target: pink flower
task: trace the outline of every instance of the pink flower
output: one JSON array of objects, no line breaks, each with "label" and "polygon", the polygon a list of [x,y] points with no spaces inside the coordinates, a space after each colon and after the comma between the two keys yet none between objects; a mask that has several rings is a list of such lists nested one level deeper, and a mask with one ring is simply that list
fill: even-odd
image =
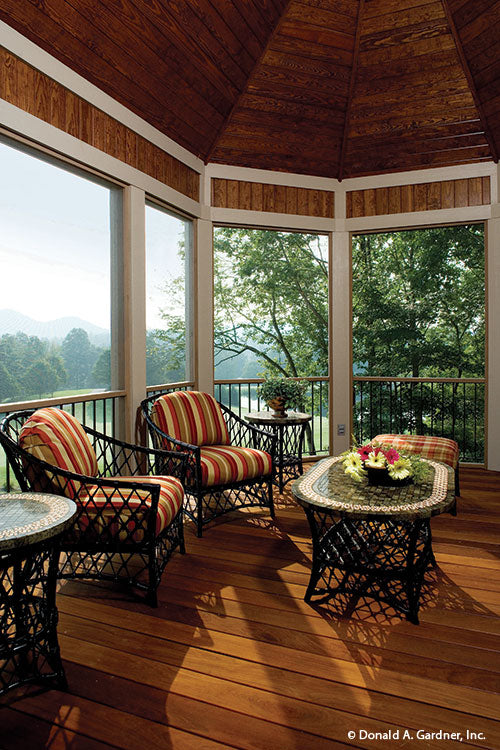
[{"label": "pink flower", "polygon": [[399,460],[400,456],[398,452],[394,449],[392,448],[384,452],[384,454],[386,458],[388,463],[392,465],[393,464],[398,460]]},{"label": "pink flower", "polygon": [[357,452],[360,456],[362,461],[365,461],[368,457],[369,453],[371,453],[373,449],[372,444],[368,444],[359,448],[358,448]]}]

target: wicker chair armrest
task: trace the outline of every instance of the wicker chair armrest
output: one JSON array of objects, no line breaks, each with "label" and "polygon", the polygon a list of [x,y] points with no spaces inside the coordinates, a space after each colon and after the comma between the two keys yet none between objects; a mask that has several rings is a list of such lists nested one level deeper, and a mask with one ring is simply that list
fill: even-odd
[{"label": "wicker chair armrest", "polygon": [[124,474],[130,476],[145,474],[155,474],[170,475],[184,481],[187,468],[188,457],[185,451],[153,448],[130,443],[105,435],[90,428],[84,427],[85,431],[93,443],[98,460],[99,470],[98,476],[117,475]]},{"label": "wicker chair armrest", "polygon": [[251,424],[237,415],[222,404],[220,404],[225,419],[229,434],[231,444],[250,447],[267,452],[274,456],[277,438],[273,432],[265,430]]}]

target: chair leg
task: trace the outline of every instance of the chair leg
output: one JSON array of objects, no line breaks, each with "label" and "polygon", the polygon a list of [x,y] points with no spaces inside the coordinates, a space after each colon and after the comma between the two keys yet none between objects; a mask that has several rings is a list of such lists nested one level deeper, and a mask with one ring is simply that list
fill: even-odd
[{"label": "chair leg", "polygon": [[457,466],[455,470],[455,492],[456,496],[460,497],[460,488],[459,469],[459,465],[457,462]]},{"label": "chair leg", "polygon": [[275,519],[276,515],[275,513],[274,498],[273,488],[272,477],[269,479],[268,486],[268,494],[269,500],[270,514],[273,519]]},{"label": "chair leg", "polygon": [[202,538],[203,528],[203,516],[202,497],[197,497],[197,534],[198,538]]}]

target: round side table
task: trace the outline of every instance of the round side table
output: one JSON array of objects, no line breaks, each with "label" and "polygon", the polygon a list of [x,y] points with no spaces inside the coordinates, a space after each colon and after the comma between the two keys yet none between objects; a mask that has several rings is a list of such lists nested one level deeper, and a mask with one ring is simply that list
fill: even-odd
[{"label": "round side table", "polygon": [[304,437],[308,422],[313,418],[310,414],[288,411],[286,417],[273,417],[271,412],[267,411],[249,412],[245,417],[250,423],[270,429],[277,434],[277,456],[273,457],[276,468],[275,482],[282,494],[285,484],[303,474],[302,453]]},{"label": "round side table", "polygon": [[59,557],[59,538],[71,522],[76,510],[76,504],[68,498],[48,494],[27,492],[23,493],[0,494],[0,696],[12,689],[26,683],[51,681],[63,690],[67,687],[57,639],[58,614],[55,602],[57,573]]}]

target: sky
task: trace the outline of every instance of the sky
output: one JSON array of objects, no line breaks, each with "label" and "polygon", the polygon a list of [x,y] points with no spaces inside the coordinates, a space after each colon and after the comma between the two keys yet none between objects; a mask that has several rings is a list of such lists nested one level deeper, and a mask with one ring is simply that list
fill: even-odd
[{"label": "sky", "polygon": [[[76,316],[110,330],[110,187],[72,173],[10,146],[0,139],[0,277],[2,284],[1,307],[16,310],[39,321],[46,321],[67,316]],[[178,258],[178,241],[184,235],[185,222],[155,208],[147,211],[147,271],[148,327],[160,326],[159,309],[169,304],[161,290],[166,278],[180,274],[183,265]]]}]

